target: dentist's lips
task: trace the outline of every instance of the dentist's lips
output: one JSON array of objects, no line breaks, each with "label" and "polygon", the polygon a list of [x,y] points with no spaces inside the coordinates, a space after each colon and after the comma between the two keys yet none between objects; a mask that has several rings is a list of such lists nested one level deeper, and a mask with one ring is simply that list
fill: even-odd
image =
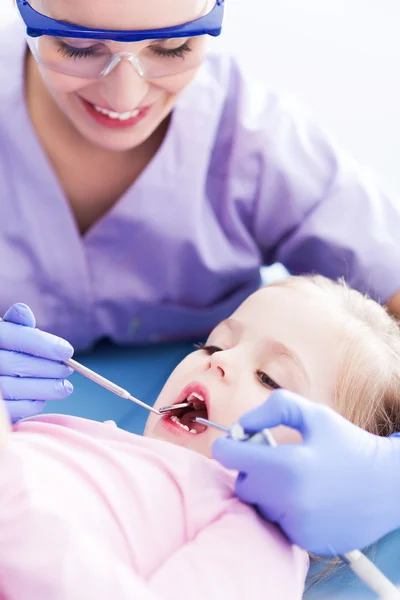
[{"label": "dentist's lips", "polygon": [[205,387],[196,382],[193,382],[185,387],[177,399],[174,404],[181,404],[188,400],[192,406],[188,408],[182,408],[170,413],[162,418],[163,425],[169,429],[175,434],[188,435],[192,436],[206,432],[207,426],[192,420],[196,417],[208,418],[208,412],[209,400],[208,393]]},{"label": "dentist's lips", "polygon": [[124,129],[135,125],[145,118],[150,110],[151,106],[140,108],[138,115],[126,120],[121,120],[117,118],[113,119],[107,115],[100,112],[95,109],[93,104],[82,98],[80,98],[84,107],[85,107],[90,116],[98,123],[111,129]]}]

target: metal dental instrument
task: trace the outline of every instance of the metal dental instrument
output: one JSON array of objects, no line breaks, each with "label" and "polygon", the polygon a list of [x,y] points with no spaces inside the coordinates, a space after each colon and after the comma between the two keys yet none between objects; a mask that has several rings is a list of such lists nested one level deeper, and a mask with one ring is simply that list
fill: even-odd
[{"label": "metal dental instrument", "polygon": [[226,427],[204,418],[199,417],[195,417],[191,420],[218,429],[225,432],[236,441],[248,441],[252,443],[259,443],[269,445],[273,447],[277,446],[276,442],[271,433],[268,429],[265,429],[252,435],[246,434],[244,430],[239,423],[234,424],[231,428]]},{"label": "metal dental instrument", "polygon": [[[338,557],[349,566],[358,578],[362,581],[383,600],[400,600],[400,592],[394,585],[372,562],[365,554],[358,550],[354,550]],[[254,434],[246,434],[241,425],[237,423],[230,428],[200,417],[193,417],[193,421],[215,428],[226,433],[235,440],[253,443],[265,444],[275,448],[277,444],[268,428]]]},{"label": "metal dental instrument", "polygon": [[[117,385],[83,365],[72,359],[67,360],[62,362],[89,379],[113,393],[125,399],[127,399],[137,404],[155,414],[160,415],[159,411],[150,406],[133,396],[126,390]],[[0,322],[4,319],[0,317]]]},{"label": "metal dental instrument", "polygon": [[163,407],[159,409],[159,413],[162,414],[166,414],[173,411],[178,409],[189,408],[192,404],[188,402],[184,402],[184,403],[177,404]]},{"label": "metal dental instrument", "polygon": [[197,422],[214,428],[224,432],[228,434],[230,434],[230,428],[221,425],[204,418],[199,417],[195,417],[191,420],[193,420],[193,422]]},{"label": "metal dental instrument", "polygon": [[83,365],[72,359],[67,359],[64,363],[87,378],[113,393],[123,398],[131,401],[155,414],[160,415],[159,411],[150,406],[133,396],[126,390]]}]

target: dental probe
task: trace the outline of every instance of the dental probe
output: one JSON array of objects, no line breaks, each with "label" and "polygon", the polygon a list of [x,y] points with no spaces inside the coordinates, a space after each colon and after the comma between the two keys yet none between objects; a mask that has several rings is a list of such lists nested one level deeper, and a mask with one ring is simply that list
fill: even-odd
[{"label": "dental probe", "polygon": [[[358,550],[354,550],[338,557],[349,566],[355,574],[361,580],[383,600],[391,600],[400,599],[400,592],[394,585],[376,566],[367,556]],[[254,434],[246,434],[241,425],[237,423],[230,428],[200,417],[194,417],[192,421],[215,428],[228,434],[233,440],[270,445],[276,448],[277,444],[271,432],[267,429],[262,430]]]},{"label": "dental probe", "polygon": [[125,399],[127,399],[133,402],[155,414],[160,415],[160,412],[137,398],[131,395],[128,391],[112,382],[99,374],[78,362],[72,359],[69,359],[62,362],[95,383],[115,394]]},{"label": "dental probe", "polygon": [[241,426],[237,423],[230,428],[221,425],[201,417],[195,417],[191,420],[209,426],[210,426],[225,432],[231,436],[234,440],[241,441],[248,441],[252,443],[263,443],[272,446],[277,446],[276,442],[271,433],[268,429],[265,429],[252,435],[247,435]]}]

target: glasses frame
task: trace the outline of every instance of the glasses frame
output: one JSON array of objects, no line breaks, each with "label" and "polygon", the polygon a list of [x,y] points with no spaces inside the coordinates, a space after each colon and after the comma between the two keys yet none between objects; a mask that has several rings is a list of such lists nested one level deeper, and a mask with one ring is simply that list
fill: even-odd
[{"label": "glasses frame", "polygon": [[118,30],[110,30],[84,27],[53,19],[36,11],[27,0],[17,0],[17,7],[26,26],[26,32],[28,36],[35,38],[45,35],[54,37],[105,40],[121,42],[134,42],[155,39],[161,39],[191,37],[206,35],[217,37],[221,34],[224,12],[224,0],[217,0],[213,9],[206,15],[195,20],[175,26],[148,30],[132,30],[128,31]]}]

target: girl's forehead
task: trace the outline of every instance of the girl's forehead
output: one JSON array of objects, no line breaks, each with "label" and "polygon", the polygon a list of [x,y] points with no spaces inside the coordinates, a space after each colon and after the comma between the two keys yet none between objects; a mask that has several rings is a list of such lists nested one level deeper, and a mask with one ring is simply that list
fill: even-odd
[{"label": "girl's forehead", "polygon": [[247,324],[259,323],[260,332],[263,326],[274,327],[285,326],[295,326],[300,330],[306,328],[311,324],[316,326],[329,324],[329,328],[342,328],[342,319],[341,314],[337,309],[337,303],[329,301],[329,297],[322,293],[316,288],[294,284],[295,285],[273,285],[262,288],[251,295],[235,312],[233,316]]},{"label": "girl's forehead", "polygon": [[30,0],[34,9],[57,20],[65,20],[78,25],[95,28],[114,29],[155,29],[182,24],[198,18],[210,12],[215,2],[210,0],[67,0]]}]

